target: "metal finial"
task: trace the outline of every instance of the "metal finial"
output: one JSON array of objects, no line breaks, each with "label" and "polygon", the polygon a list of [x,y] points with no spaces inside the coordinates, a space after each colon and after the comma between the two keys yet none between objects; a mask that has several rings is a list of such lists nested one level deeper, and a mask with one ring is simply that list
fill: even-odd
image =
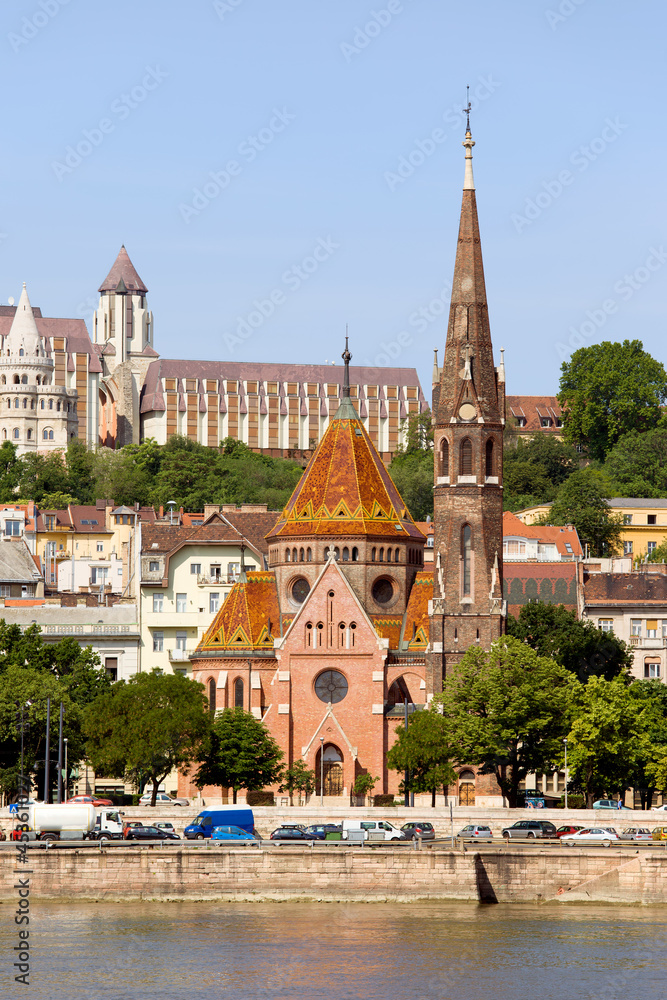
[{"label": "metal finial", "polygon": [[469,98],[469,85],[466,89],[467,92],[466,96],[467,106],[462,110],[466,115],[467,120],[466,125],[466,129],[467,133],[470,133],[470,118],[471,104]]},{"label": "metal finial", "polygon": [[344,378],[342,390],[342,397],[350,397],[349,364],[352,356],[348,348],[348,327],[346,323],[345,350],[342,355],[345,367],[344,374]]}]

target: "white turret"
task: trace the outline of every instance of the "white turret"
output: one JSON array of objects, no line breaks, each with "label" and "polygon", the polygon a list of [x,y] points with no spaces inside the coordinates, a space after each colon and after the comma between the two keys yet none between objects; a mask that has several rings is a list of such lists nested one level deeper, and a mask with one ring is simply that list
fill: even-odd
[{"label": "white turret", "polygon": [[28,358],[45,357],[44,347],[37,327],[24,281],[21,294],[11,328],[5,343],[5,353],[13,358],[24,357]]}]

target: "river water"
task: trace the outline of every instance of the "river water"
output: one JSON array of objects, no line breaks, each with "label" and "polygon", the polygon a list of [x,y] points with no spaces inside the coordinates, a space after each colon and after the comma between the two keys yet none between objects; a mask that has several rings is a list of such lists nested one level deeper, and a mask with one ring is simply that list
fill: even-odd
[{"label": "river water", "polygon": [[12,947],[17,943],[11,905],[0,906],[0,946],[3,963],[2,996],[76,1000],[158,1000],[368,1000],[601,1000],[663,1000],[667,994],[667,909],[581,905],[366,904],[268,903],[61,903],[33,901],[30,926],[31,964],[29,988],[13,982]]}]

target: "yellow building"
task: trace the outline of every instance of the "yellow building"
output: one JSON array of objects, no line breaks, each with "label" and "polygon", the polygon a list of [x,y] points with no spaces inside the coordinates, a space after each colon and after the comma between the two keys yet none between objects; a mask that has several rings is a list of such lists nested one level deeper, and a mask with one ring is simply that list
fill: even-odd
[{"label": "yellow building", "polygon": [[[623,528],[621,534],[622,555],[641,561],[667,539],[667,499],[625,498],[612,498],[608,500],[612,513],[623,517]],[[547,503],[524,509],[515,514],[525,525],[533,524],[550,512],[551,504]]]}]

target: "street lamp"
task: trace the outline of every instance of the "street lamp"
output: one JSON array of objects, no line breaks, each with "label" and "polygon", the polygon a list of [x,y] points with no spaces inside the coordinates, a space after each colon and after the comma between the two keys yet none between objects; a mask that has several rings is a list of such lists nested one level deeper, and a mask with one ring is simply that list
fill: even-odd
[{"label": "street lamp", "polygon": [[568,742],[567,738],[563,738],[564,746],[564,769],[565,775],[564,806],[566,810],[568,807],[568,781],[567,758],[567,746]]},{"label": "street lamp", "polygon": [[324,738],[320,737],[321,746],[320,765],[320,805],[323,806],[323,773],[324,775],[323,748]]},{"label": "street lamp", "polygon": [[68,795],[67,781],[68,773],[68,762],[68,738],[64,738],[64,802],[67,803]]}]

